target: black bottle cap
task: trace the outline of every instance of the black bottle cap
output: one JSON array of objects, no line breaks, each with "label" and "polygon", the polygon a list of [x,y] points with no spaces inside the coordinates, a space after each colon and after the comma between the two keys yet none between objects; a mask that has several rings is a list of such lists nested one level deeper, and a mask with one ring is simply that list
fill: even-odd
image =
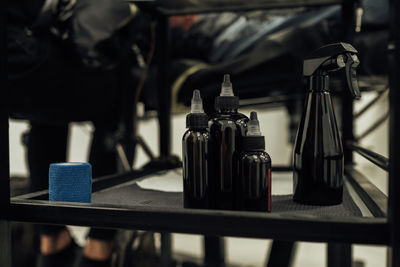
[{"label": "black bottle cap", "polygon": [[242,151],[264,151],[265,149],[265,140],[264,136],[244,136],[242,139]]},{"label": "black bottle cap", "polygon": [[200,129],[209,127],[208,126],[208,116],[204,113],[191,113],[186,116],[186,127],[189,128]]},{"label": "black bottle cap", "polygon": [[216,97],[215,102],[215,108],[217,111],[222,110],[237,110],[239,106],[239,98],[235,96],[234,95],[231,81],[230,80],[230,76],[229,74],[225,74],[221,86],[221,90],[220,95]]},{"label": "black bottle cap", "polygon": [[242,142],[242,150],[245,151],[264,151],[265,149],[265,140],[264,136],[261,135],[259,124],[258,117],[256,112],[251,112],[250,115],[250,119],[248,123],[247,124],[247,132],[246,136],[243,137]]},{"label": "black bottle cap", "polygon": [[220,110],[231,110],[238,109],[239,107],[239,98],[236,96],[217,96],[215,100],[215,108],[217,111]]}]

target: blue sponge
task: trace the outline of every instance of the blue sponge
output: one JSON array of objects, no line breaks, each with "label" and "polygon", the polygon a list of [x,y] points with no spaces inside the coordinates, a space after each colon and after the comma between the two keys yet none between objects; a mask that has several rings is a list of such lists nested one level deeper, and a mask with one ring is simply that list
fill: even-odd
[{"label": "blue sponge", "polygon": [[70,163],[58,163],[50,164],[49,173],[49,200],[52,201],[75,202],[91,203],[92,181],[92,166],[88,163],[78,163],[72,162]]}]

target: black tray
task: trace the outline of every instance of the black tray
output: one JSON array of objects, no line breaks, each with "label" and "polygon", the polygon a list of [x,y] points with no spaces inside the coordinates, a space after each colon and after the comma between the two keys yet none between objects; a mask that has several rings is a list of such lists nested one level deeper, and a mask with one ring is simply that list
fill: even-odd
[{"label": "black tray", "polygon": [[[184,210],[183,205],[183,194],[181,193],[164,192],[155,190],[143,189],[135,183],[128,185],[94,193],[92,197],[92,203],[99,204],[106,204],[123,205],[149,207],[154,207],[170,209],[180,209]],[[345,186],[343,197],[343,203],[339,205],[329,206],[315,206],[298,204],[292,200],[292,195],[273,195],[271,208],[273,213],[300,215],[311,215],[321,217],[362,217],[362,213],[353,200]]]},{"label": "black tray", "polygon": [[363,217],[346,189],[343,204],[329,207],[305,206],[292,203],[290,195],[280,196],[273,196],[272,207],[274,211],[270,213],[262,212],[188,209],[182,208],[182,198],[181,193],[168,193],[151,190],[143,190],[136,186],[132,180],[148,175],[143,173],[137,174],[131,172],[124,175],[105,177],[94,181],[94,188],[98,189],[93,195],[93,202],[88,204],[84,203],[51,202],[46,200],[46,191],[12,198],[10,216],[14,221],[29,221],[39,223],[81,225],[99,227],[121,228],[168,232],[187,233],[207,235],[265,238],[284,240],[315,241],[320,242],[345,242],[371,244],[387,244],[389,239],[389,230],[386,217]]}]

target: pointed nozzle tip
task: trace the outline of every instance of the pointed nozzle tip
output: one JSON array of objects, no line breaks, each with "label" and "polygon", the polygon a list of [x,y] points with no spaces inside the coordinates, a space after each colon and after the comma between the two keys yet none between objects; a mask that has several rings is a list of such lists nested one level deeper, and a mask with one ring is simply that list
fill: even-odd
[{"label": "pointed nozzle tip", "polygon": [[230,75],[229,74],[225,74],[223,78],[223,83],[230,83]]},{"label": "pointed nozzle tip", "polygon": [[230,80],[230,76],[229,74],[225,74],[223,79],[223,83],[222,83],[220,96],[234,96],[233,91],[232,84]]},{"label": "pointed nozzle tip", "polygon": [[196,99],[200,99],[201,101],[200,91],[198,90],[194,90],[193,93],[193,97],[191,98]]},{"label": "pointed nozzle tip", "polygon": [[257,116],[257,112],[254,112],[254,111],[250,113],[250,120],[247,124],[248,131],[247,132],[247,136],[261,136],[260,128],[259,123]]},{"label": "pointed nozzle tip", "polygon": [[199,90],[194,90],[193,93],[193,95],[191,103],[191,113],[204,113],[203,105],[201,97],[200,92]]},{"label": "pointed nozzle tip", "polygon": [[250,120],[258,120],[257,112],[253,111],[250,113]]}]

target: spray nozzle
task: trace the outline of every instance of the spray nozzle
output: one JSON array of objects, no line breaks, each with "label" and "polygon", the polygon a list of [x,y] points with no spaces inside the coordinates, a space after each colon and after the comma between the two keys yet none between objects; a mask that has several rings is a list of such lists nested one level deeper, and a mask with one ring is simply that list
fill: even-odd
[{"label": "spray nozzle", "polygon": [[358,84],[357,80],[357,76],[356,69],[360,63],[359,59],[358,59],[357,55],[348,53],[349,54],[346,54],[347,58],[345,67],[346,69],[346,78],[348,86],[353,97],[353,98],[358,99],[362,96],[361,95]]},{"label": "spray nozzle", "polygon": [[360,62],[357,56],[358,51],[351,45],[346,43],[337,43],[325,46],[324,46],[316,50],[304,61],[304,65],[303,72],[304,76],[324,76],[331,72],[339,70],[345,68],[346,74],[346,78],[348,87],[351,92],[352,96],[357,99],[361,97],[360,91],[358,86],[356,74],[356,69]]},{"label": "spray nozzle", "polygon": [[198,90],[194,90],[193,92],[193,96],[191,102],[191,113],[204,113],[202,100],[200,95],[200,91]]},{"label": "spray nozzle", "polygon": [[257,112],[254,112],[254,111],[250,113],[250,119],[248,123],[247,124],[247,136],[261,136],[260,128],[259,123],[257,116]]},{"label": "spray nozzle", "polygon": [[221,86],[221,91],[220,96],[234,96],[233,91],[232,84],[230,80],[230,76],[229,74],[225,74],[223,80],[223,82]]}]

